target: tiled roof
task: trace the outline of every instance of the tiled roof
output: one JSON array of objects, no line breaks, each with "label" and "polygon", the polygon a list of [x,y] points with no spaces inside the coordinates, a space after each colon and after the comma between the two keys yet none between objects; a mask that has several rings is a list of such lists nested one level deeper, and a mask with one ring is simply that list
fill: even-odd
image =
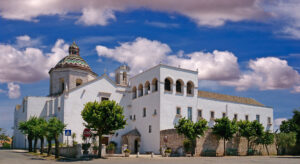
[{"label": "tiled roof", "polygon": [[254,105],[259,106],[264,106],[264,105],[254,99],[250,98],[234,96],[222,94],[210,92],[204,91],[200,91],[199,89],[198,93],[198,97],[200,97],[212,99],[224,101],[234,102],[244,104]]}]

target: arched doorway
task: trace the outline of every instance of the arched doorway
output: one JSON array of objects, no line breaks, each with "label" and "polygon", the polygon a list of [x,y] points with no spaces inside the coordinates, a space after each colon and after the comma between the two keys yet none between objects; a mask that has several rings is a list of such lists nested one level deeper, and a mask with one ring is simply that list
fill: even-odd
[{"label": "arched doorway", "polygon": [[135,139],[134,144],[134,153],[137,154],[135,153],[139,152],[139,143],[138,139]]}]

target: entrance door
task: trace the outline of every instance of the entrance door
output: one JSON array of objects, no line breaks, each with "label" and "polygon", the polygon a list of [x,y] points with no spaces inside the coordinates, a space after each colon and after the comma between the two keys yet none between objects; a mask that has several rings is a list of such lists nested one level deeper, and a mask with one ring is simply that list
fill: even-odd
[{"label": "entrance door", "polygon": [[136,139],[134,143],[134,153],[137,153],[138,151],[138,140]]}]

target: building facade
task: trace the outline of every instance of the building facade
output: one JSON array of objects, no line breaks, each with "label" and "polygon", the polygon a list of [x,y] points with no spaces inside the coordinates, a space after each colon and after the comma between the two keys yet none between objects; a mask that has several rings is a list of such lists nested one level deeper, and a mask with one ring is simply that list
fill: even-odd
[{"label": "building facade", "polygon": [[[185,117],[195,122],[199,119],[205,119],[209,122],[209,126],[212,127],[216,118],[227,117],[231,119],[252,121],[257,120],[262,123],[266,130],[273,130],[273,109],[262,104],[251,98],[247,98],[227,95],[203,91],[198,91],[198,72],[196,71],[160,64],[134,76],[129,77],[130,68],[124,64],[115,70],[115,81],[105,74],[98,76],[80,56],[78,47],[74,42],[70,47],[68,56],[63,59],[53,68],[49,71],[50,77],[50,92],[49,96],[43,97],[33,97],[29,96],[24,98],[22,104],[16,106],[14,118],[14,146],[17,148],[26,148],[26,138],[17,128],[18,122],[27,120],[32,116],[42,117],[48,119],[55,116],[68,126],[66,128],[77,134],[76,141],[82,142],[80,135],[82,134],[84,127],[81,112],[87,102],[94,101],[114,100],[124,108],[124,115],[127,120],[127,124],[124,129],[120,129],[113,134],[107,135],[107,140],[116,142],[119,150],[122,145],[127,144],[133,153],[138,151],[142,153],[151,152],[160,153],[160,137],[161,131],[168,129],[173,129],[179,119]],[[66,143],[67,137],[63,135],[60,138],[60,142]]]}]

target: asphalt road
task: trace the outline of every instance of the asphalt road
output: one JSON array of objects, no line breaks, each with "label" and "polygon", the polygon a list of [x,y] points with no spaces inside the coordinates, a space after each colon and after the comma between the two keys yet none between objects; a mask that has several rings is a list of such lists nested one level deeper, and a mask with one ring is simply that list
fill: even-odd
[{"label": "asphalt road", "polygon": [[118,158],[116,157],[108,159],[95,159],[88,161],[76,161],[62,160],[58,161],[52,160],[46,160],[27,153],[23,151],[17,150],[0,150],[0,164],[41,164],[64,163],[74,163],[103,164],[184,164],[211,164],[218,163],[227,164],[225,163],[232,164],[261,164],[300,164],[300,157],[281,156],[279,157],[275,156],[267,157],[263,156],[241,157],[243,156],[237,157],[193,157],[189,158],[183,157],[172,157],[168,158],[154,157],[156,158],[144,157],[136,158],[135,156],[128,158]]}]

